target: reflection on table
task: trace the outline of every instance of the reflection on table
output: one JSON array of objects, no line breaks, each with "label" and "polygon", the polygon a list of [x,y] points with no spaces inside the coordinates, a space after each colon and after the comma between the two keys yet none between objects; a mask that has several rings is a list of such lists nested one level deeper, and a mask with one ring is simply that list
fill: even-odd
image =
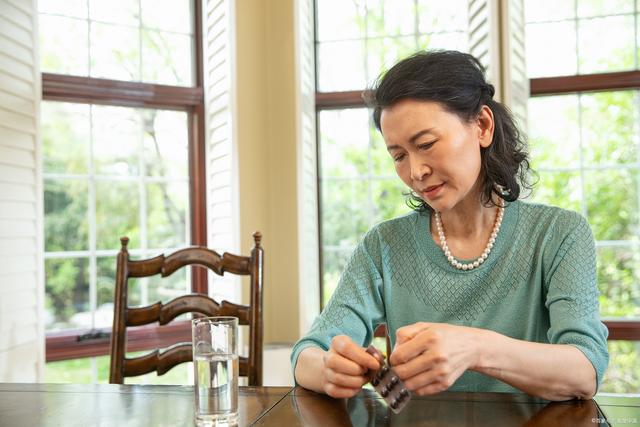
[{"label": "reflection on table", "polygon": [[581,401],[551,402],[521,394],[491,393],[461,393],[447,392],[434,396],[424,397],[414,396],[402,413],[394,414],[386,405],[385,401],[371,390],[364,390],[352,399],[334,399],[297,387],[255,425],[274,426],[280,423],[289,427],[295,426],[457,426],[587,426],[630,425],[635,420],[640,424],[640,398],[626,397],[599,397],[595,400]]}]

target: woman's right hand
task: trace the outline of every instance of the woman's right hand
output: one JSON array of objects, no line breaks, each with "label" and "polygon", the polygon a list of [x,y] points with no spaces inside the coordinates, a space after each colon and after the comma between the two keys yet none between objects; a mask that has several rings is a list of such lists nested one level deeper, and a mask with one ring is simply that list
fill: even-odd
[{"label": "woman's right hand", "polygon": [[366,374],[368,370],[376,370],[381,367],[379,362],[363,348],[354,343],[347,335],[340,335],[333,338],[329,350],[323,354],[323,374],[322,389],[328,395],[335,398],[348,398],[356,395],[360,390],[369,380]]}]

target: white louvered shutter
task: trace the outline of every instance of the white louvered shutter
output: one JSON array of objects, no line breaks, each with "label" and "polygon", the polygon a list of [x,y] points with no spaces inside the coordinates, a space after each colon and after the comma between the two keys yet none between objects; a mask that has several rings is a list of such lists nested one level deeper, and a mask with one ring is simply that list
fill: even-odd
[{"label": "white louvered shutter", "polygon": [[0,0],[0,382],[36,382],[43,379],[44,356],[44,339],[43,310],[44,288],[42,276],[42,181],[38,127],[38,115],[41,90],[39,64],[37,53],[37,13],[35,0]]},{"label": "white louvered shutter", "polygon": [[[221,254],[227,252],[239,253],[239,208],[237,166],[234,121],[235,89],[233,85],[235,68],[233,61],[234,41],[233,27],[235,6],[233,0],[206,0],[203,18],[204,75],[206,123],[207,159],[207,212],[208,246]],[[211,297],[219,301],[224,299],[240,303],[241,291],[237,276],[231,275],[219,276],[210,272],[209,288]]]},{"label": "white louvered shutter", "polygon": [[526,72],[524,5],[523,0],[509,0],[504,2],[505,7],[502,12],[503,20],[503,27],[502,34],[504,50],[503,56],[504,92],[503,98],[505,103],[512,111],[521,129],[526,129],[527,103],[530,94],[529,87],[529,81]]},{"label": "white louvered shutter", "polygon": [[522,129],[526,129],[526,109],[529,92],[529,83],[526,75],[524,37],[524,17],[523,10],[524,6],[522,0],[469,0],[469,27],[470,53],[480,60],[487,71],[487,78],[496,88],[495,99],[502,102],[512,110]]},{"label": "white louvered shutter", "polygon": [[298,178],[299,272],[300,333],[304,333],[309,329],[320,308],[319,282],[319,251],[318,228],[317,169],[315,98],[315,64],[314,41],[314,4],[312,0],[300,0],[296,2],[296,15],[296,69],[298,84],[298,133]]}]

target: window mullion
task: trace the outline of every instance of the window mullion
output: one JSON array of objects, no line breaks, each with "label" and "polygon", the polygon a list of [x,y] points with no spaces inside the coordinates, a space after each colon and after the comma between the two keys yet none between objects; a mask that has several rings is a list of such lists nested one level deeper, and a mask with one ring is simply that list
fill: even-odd
[{"label": "window mullion", "polygon": [[97,227],[96,220],[96,200],[95,177],[94,150],[94,139],[93,106],[90,104],[89,113],[89,161],[88,170],[89,174],[88,181],[89,213],[88,211],[89,237],[89,294],[91,318],[91,327],[95,329],[95,314],[97,306],[97,260],[96,256],[97,242],[96,232]]}]

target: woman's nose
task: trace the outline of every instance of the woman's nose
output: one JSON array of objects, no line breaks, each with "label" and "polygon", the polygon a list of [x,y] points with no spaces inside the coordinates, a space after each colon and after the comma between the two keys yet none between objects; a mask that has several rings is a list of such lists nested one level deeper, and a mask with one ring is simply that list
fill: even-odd
[{"label": "woman's nose", "polygon": [[418,158],[414,157],[413,160],[410,156],[410,167],[411,179],[415,181],[421,181],[427,176],[431,174],[431,168],[425,163]]}]

